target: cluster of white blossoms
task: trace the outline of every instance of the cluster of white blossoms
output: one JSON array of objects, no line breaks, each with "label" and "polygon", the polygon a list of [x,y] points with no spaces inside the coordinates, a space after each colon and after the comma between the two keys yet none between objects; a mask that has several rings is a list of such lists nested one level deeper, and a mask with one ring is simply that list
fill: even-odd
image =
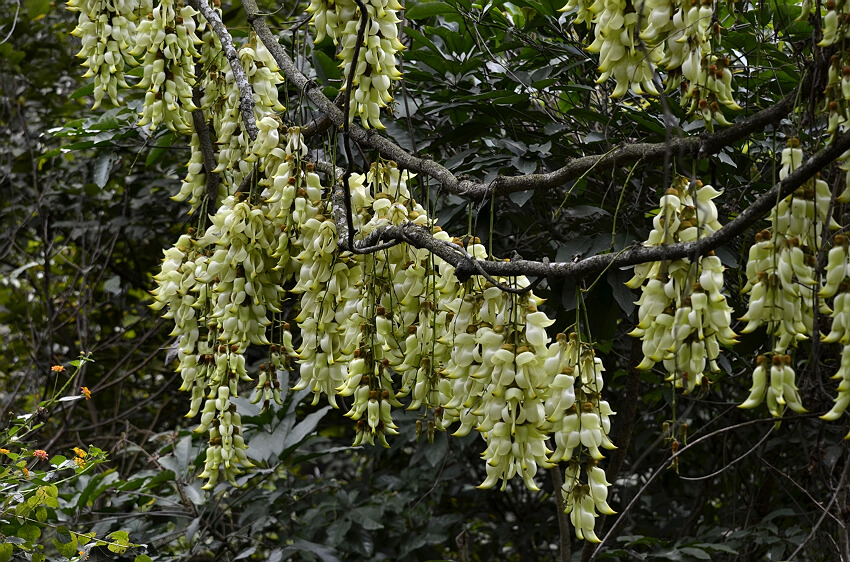
[{"label": "cluster of white blossoms", "polygon": [[565,500],[566,510],[570,515],[571,522],[576,530],[577,537],[592,542],[600,542],[595,533],[594,527],[597,511],[605,515],[611,515],[616,512],[608,505],[607,500],[609,483],[606,478],[604,471],[597,466],[595,461],[588,462],[585,468],[587,483],[580,482],[581,465],[578,461],[570,461],[565,473],[565,483],[562,490]]},{"label": "cluster of white blossoms", "polygon": [[[850,37],[850,26],[848,26],[848,14],[850,14],[850,6],[847,1],[827,0],[824,6],[826,10],[822,17],[822,38],[818,45],[820,47],[828,47],[836,43],[840,43],[845,39]],[[807,18],[813,6],[810,1],[803,2],[803,9],[798,21]]]},{"label": "cluster of white blossoms", "polygon": [[[818,288],[816,257],[819,251],[824,226],[836,226],[829,215],[831,192],[826,182],[816,177],[780,202],[772,212],[770,228],[758,233],[754,244],[750,249],[746,270],[747,282],[742,291],[751,293],[748,311],[741,319],[748,323],[741,332],[751,332],[763,324],[772,339],[772,352],[759,358],[753,376],[753,384],[748,399],[740,406],[744,408],[756,407],[766,399],[770,413],[776,417],[781,416],[786,406],[796,412],[805,412],[795,382],[795,374],[788,348],[812,336],[814,308],[817,302],[821,314],[829,314],[830,310],[824,301],[815,299]],[[780,179],[785,179],[791,172],[802,164],[803,154],[796,139],[792,139],[782,153]]]},{"label": "cluster of white blossoms", "polygon": [[[78,24],[71,34],[82,40],[82,47],[77,56],[87,59],[81,64],[89,69],[83,77],[94,77],[94,88],[93,95],[95,102],[92,109],[98,108],[106,95],[112,103],[118,105],[117,91],[119,87],[128,88],[125,78],[125,65],[133,66],[137,63],[130,53],[136,42],[135,31],[136,10],[141,6],[139,0],[68,0],[67,9],[79,12]],[[146,2],[142,0],[142,10]]]},{"label": "cluster of white blossoms", "polygon": [[649,0],[642,2],[627,0],[569,0],[562,11],[574,13],[574,23],[583,23],[593,28],[594,40],[587,48],[590,52],[599,53],[599,84],[613,77],[616,82],[612,97],[620,97],[630,90],[637,95],[659,93],[653,78],[657,68],[665,69],[667,91],[681,89],[683,106],[704,120],[706,127],[711,131],[714,122],[724,125],[729,125],[720,108],[741,109],[733,99],[732,76],[729,58],[713,53],[712,35],[719,35],[720,25],[712,23],[715,10],[715,0]]},{"label": "cluster of white blossoms", "polygon": [[[157,283],[155,307],[174,319],[183,389],[192,392],[191,416],[201,413],[199,430],[211,433],[204,474],[209,489],[220,479],[232,480],[248,463],[232,399],[239,394],[241,381],[249,380],[244,354],[250,346],[268,346],[269,359],[261,366],[253,400],[267,403],[280,398],[276,371],[295,368],[301,376],[294,389],[311,389],[316,403],[323,395],[356,422],[355,444],[389,444],[386,438],[398,433],[391,409],[403,406],[421,411],[430,431],[456,426],[456,435],[476,430],[485,441],[484,460],[487,475],[481,487],[503,486],[516,475],[533,491],[538,470],[565,461],[587,465],[586,478],[571,468],[563,493],[579,537],[597,540],[592,525],[597,512],[609,513],[605,475],[596,465],[604,449],[614,448],[608,436],[613,411],[601,396],[604,368],[591,347],[575,334],[551,339],[546,330],[554,322],[537,308],[543,301],[532,293],[509,294],[477,275],[462,283],[455,276],[453,267],[427,251],[401,244],[366,255],[340,252],[330,193],[305,157],[306,148],[298,128],[283,129],[274,115],[259,120],[260,134],[248,152],[262,174],[250,192],[237,192],[224,199],[206,232],[183,236],[167,253]],[[413,224],[431,231],[435,238],[481,260],[489,257],[478,238],[454,239],[434,224],[410,193],[411,175],[392,164],[377,163],[364,175],[354,174],[350,181],[353,224],[360,238],[386,226]],[[281,301],[287,293],[295,296],[297,333],[280,317]],[[523,277],[496,281],[522,288],[530,283]]]},{"label": "cluster of white blossoms", "polygon": [[838,392],[834,406],[821,418],[827,420],[835,420],[840,418],[850,404],[850,283],[848,279],[850,275],[850,252],[848,248],[850,242],[845,235],[836,235],[834,239],[835,245],[830,249],[825,269],[824,284],[820,291],[820,297],[827,298],[834,297],[831,328],[828,334],[821,339],[828,343],[839,343],[842,347],[839,369],[833,378],[839,381]]},{"label": "cluster of white blossoms", "polygon": [[[824,99],[822,110],[827,116],[827,134],[846,133],[850,125],[850,52],[844,50],[831,55],[827,78],[827,84],[824,90]],[[840,169],[845,172],[845,188],[836,198],[837,202],[845,203],[850,202],[850,150],[837,159]],[[829,14],[835,12],[835,2],[831,0],[827,3]],[[842,23],[842,37],[849,29],[845,23]],[[844,10],[850,9],[850,3],[844,2]],[[843,22],[845,18],[842,14],[841,18]]]},{"label": "cluster of white blossoms", "polygon": [[[240,382],[254,380],[247,372],[245,353],[250,346],[269,346],[269,362],[262,364],[254,400],[281,401],[275,369],[288,366],[287,349],[292,350],[291,337],[285,326],[272,326],[272,319],[280,310],[280,298],[285,294],[281,284],[292,275],[287,245],[280,242],[301,226],[293,209],[303,186],[316,183],[317,176],[300,163],[305,149],[299,129],[290,129],[275,146],[260,137],[255,143],[255,154],[261,154],[267,175],[248,191],[237,191],[223,200],[205,232],[182,236],[175,247],[168,250],[160,273],[156,277],[154,309],[166,309],[165,316],[175,319],[174,335],[178,336],[178,370],[184,379],[181,389],[193,393],[188,418],[202,413],[198,431],[211,433],[203,476],[208,479],[206,489],[213,488],[221,475],[232,483],[242,467],[250,466],[239,427],[240,419],[231,398],[238,397]],[[270,347],[269,334],[278,336],[281,344]],[[321,193],[320,185],[312,190],[317,199]],[[265,133],[280,138],[276,129]]]},{"label": "cluster of white blossoms", "polygon": [[642,48],[640,44],[638,24],[641,18],[630,0],[595,0],[588,10],[594,14],[593,22],[594,40],[587,50],[594,53],[599,53],[599,84],[613,77],[616,81],[616,86],[611,96],[620,97],[630,89],[637,95],[645,93],[655,95],[659,93],[653,82],[654,70],[661,57],[661,50]]},{"label": "cluster of white blossoms", "polygon": [[[671,382],[689,392],[704,382],[706,369],[718,371],[716,360],[720,352],[720,345],[733,345],[736,337],[730,326],[732,310],[722,293],[724,268],[717,256],[708,255],[695,262],[685,259],[646,263],[635,267],[635,276],[626,284],[631,288],[642,288],[638,302],[638,324],[631,336],[641,337],[644,357],[637,369],[651,369],[657,362],[662,362]],[[720,228],[717,209],[713,201],[720,193],[710,186],[680,176],[661,198],[659,211],[653,221],[653,227],[645,246],[657,246],[680,242],[691,242],[707,236]]]},{"label": "cluster of white blossoms", "polygon": [[[456,278],[454,267],[429,251],[400,243],[364,254],[340,251],[339,203],[315,171],[299,128],[284,126],[277,92],[282,79],[270,53],[252,34],[237,53],[252,87],[258,136],[251,141],[240,114],[240,93],[217,36],[180,0],[70,0],[69,7],[81,13],[76,35],[83,39],[82,55],[95,81],[95,105],[107,96],[116,103],[125,65],[141,61],[145,68],[139,86],[147,90],[140,124],[192,134],[187,174],[176,199],[186,200],[203,218],[166,251],[151,306],[173,320],[182,390],[191,393],[188,417],[201,416],[197,431],[210,434],[203,473],[208,490],[250,466],[235,400],[254,377],[247,353],[252,347],[265,349],[252,400],[281,403],[279,371],[299,371],[296,389],[312,390],[315,403],[324,397],[356,422],[354,444],[383,444],[399,431],[391,411],[398,406],[420,411],[431,438],[435,429],[482,435],[486,476],[480,488],[505,487],[514,476],[536,491],[538,471],[566,463],[563,499],[579,538],[595,541],[595,517],[613,512],[607,502],[609,484],[598,462],[613,444],[609,437],[613,410],[602,397],[604,366],[580,330],[551,338],[547,330],[555,322],[539,309],[544,301],[530,291],[519,294],[502,290],[529,288],[527,278]],[[812,334],[814,306],[832,318],[831,332],[822,339],[843,344],[838,398],[825,419],[839,418],[850,402],[850,243],[839,235],[829,253],[824,286],[817,281],[815,261],[831,201],[827,184],[816,178],[777,205],[770,229],[758,234],[747,267],[750,301],[745,332],[764,324],[773,338],[772,353],[759,357],[747,408],[767,400],[772,415],[779,416],[784,406],[803,412],[788,347]],[[629,0],[569,0],[578,20],[595,26],[592,50],[600,53],[601,81],[614,76],[617,94],[655,92],[655,65],[684,80],[683,102],[707,121],[725,123],[719,106],[733,107],[730,60],[713,53],[714,0],[649,0],[637,7]],[[685,259],[638,265],[629,286],[642,289],[635,336],[643,338],[643,370],[662,362],[670,380],[690,393],[715,368],[720,346],[734,343],[730,309],[723,295],[723,265],[711,254],[694,262]],[[354,56],[361,14],[354,0],[312,0],[310,7],[319,42],[328,34],[340,48],[342,74],[354,77],[350,119],[359,116],[364,127],[382,128],[379,110],[391,103],[393,83],[402,76],[397,68],[399,4],[396,0],[365,0],[367,23],[356,61]],[[413,175],[381,161],[349,181],[351,219],[358,239],[392,226],[426,229],[436,241],[477,260],[493,259],[476,237],[453,238],[439,227],[410,193]],[[681,179],[663,196],[647,246],[698,240],[720,228],[713,187]],[[199,110],[214,132],[215,169],[207,171],[190,112]],[[832,66],[829,88],[850,100],[850,68]],[[782,180],[802,162],[802,151],[795,145],[783,151]],[[206,200],[207,173],[222,174],[217,199]],[[829,0],[823,44],[834,41],[834,4]],[[202,93],[199,105],[192,98],[197,79]],[[833,309],[814,297],[833,298]]]},{"label": "cluster of white blossoms", "polygon": [[398,39],[399,12],[404,7],[396,0],[363,0],[367,13],[367,22],[357,61],[353,61],[361,20],[361,11],[354,0],[312,0],[307,10],[313,15],[311,21],[316,27],[316,43],[328,36],[340,47],[339,57],[343,76],[343,90],[347,87],[346,81],[349,74],[354,73],[349,112],[349,120],[359,117],[364,128],[385,128],[380,119],[380,109],[386,107],[393,101],[392,94],[393,84],[403,76],[397,67],[396,54],[405,48]]},{"label": "cluster of white blossoms", "polygon": [[189,112],[196,108],[192,100],[192,86],[195,82],[195,61],[199,55],[196,46],[201,42],[196,33],[195,17],[198,12],[178,0],[160,0],[137,25],[135,46],[130,54],[141,56],[144,73],[138,87],[147,90],[145,98],[140,126],[149,124],[153,130],[162,122],[170,129],[182,133],[191,133]]}]

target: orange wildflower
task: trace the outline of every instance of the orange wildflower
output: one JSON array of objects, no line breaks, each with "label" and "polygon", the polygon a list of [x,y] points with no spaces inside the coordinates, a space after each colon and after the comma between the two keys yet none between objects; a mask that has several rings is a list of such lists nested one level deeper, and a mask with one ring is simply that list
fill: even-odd
[{"label": "orange wildflower", "polygon": [[82,450],[81,448],[75,447],[74,446],[73,450],[76,456],[80,457],[81,458],[85,458],[87,455],[86,451]]},{"label": "orange wildflower", "polygon": [[84,397],[85,395],[85,399],[87,400],[91,398],[91,393],[88,387],[84,386],[82,387],[81,388],[81,392]]},{"label": "orange wildflower", "polygon": [[55,365],[51,367],[51,371],[54,372],[63,372],[65,369],[65,367],[61,365]]},{"label": "orange wildflower", "polygon": [[0,448],[0,454],[7,454],[11,451],[9,450],[4,448]]},{"label": "orange wildflower", "polygon": [[42,450],[36,450],[33,452],[33,456],[39,459],[43,460],[47,460],[48,458],[48,454],[46,451]]}]

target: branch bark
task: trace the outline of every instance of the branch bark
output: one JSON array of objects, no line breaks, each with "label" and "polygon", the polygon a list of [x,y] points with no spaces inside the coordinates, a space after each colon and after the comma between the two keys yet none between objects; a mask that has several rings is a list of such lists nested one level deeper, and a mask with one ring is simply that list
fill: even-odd
[{"label": "branch bark", "polygon": [[254,112],[254,101],[252,88],[244,69],[241,64],[231,36],[229,32],[216,11],[211,8],[207,0],[188,0],[189,5],[200,12],[211,26],[213,30],[219,38],[225,56],[231,67],[236,85],[240,93],[240,110],[247,133],[252,141],[257,137],[258,132]]},{"label": "branch bark", "polygon": [[474,275],[486,274],[495,277],[510,277],[522,275],[543,278],[580,279],[593,274],[597,274],[611,267],[623,267],[642,263],[687,258],[693,259],[709,252],[740,235],[769,213],[776,203],[794,192],[850,148],[850,131],[835,138],[831,144],[807,160],[784,180],[779,182],[758,198],[732,221],[710,235],[697,241],[650,247],[636,246],[617,254],[596,255],[576,262],[563,262],[553,263],[525,260],[493,261],[476,260],[457,245],[435,239],[427,229],[410,223],[378,229],[355,243],[357,248],[361,249],[392,241],[401,241],[430,251],[455,267],[457,278],[462,281]]}]

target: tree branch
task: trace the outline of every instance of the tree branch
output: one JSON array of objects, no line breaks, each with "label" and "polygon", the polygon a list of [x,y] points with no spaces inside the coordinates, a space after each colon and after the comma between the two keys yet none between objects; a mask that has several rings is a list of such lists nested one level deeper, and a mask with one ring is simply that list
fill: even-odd
[{"label": "tree branch", "polygon": [[[648,161],[662,158],[673,150],[692,156],[704,156],[712,154],[772,124],[776,124],[790,113],[798,96],[795,90],[774,105],[756,113],[726,129],[697,137],[676,138],[669,142],[625,144],[604,155],[594,155],[571,159],[562,167],[550,173],[519,176],[499,176],[488,185],[478,181],[461,180],[443,166],[432,160],[415,157],[385,137],[355,125],[351,125],[350,136],[354,141],[378,151],[383,157],[396,161],[401,168],[427,175],[440,182],[444,190],[475,200],[480,200],[492,193],[502,194],[520,191],[553,188],[579,177],[592,168],[600,171],[640,160]],[[242,0],[248,19],[260,39],[269,51],[288,80],[306,95],[309,100],[337,127],[342,127],[346,120],[342,111],[322,93],[317,83],[303,75],[272,34],[263,16],[259,13],[255,0]],[[800,86],[805,89],[812,81],[807,78]]]},{"label": "tree branch", "polygon": [[188,0],[189,5],[200,12],[211,26],[213,30],[219,38],[225,56],[231,67],[236,85],[240,93],[240,110],[247,133],[252,141],[257,138],[258,130],[255,120],[253,90],[244,69],[241,64],[231,36],[218,14],[210,6],[207,0]]},{"label": "tree branch", "polygon": [[[741,234],[766,215],[778,200],[787,196],[850,148],[850,133],[845,133],[758,199],[731,222],[705,238],[692,242],[652,247],[633,247],[618,254],[597,255],[577,262],[552,263],[523,260],[505,261],[484,261],[474,259],[458,245],[436,240],[427,229],[409,223],[376,230],[349,249],[359,253],[380,247],[389,242],[406,242],[418,248],[427,249],[453,266],[458,279],[465,280],[476,274],[488,277],[510,277],[522,275],[544,278],[578,279],[603,271],[609,267],[618,267],[704,255]],[[469,181],[461,181],[443,166],[431,160],[416,158],[384,137],[355,125],[350,126],[350,136],[357,142],[378,150],[383,156],[395,160],[401,167],[428,175],[442,183],[447,190],[473,198],[489,193],[494,189],[500,193],[552,187],[579,176],[592,167],[596,169],[612,168],[619,163],[659,158],[676,149],[696,156],[710,154],[786,117],[793,107],[797,92],[792,92],[780,102],[745,119],[728,129],[696,138],[675,139],[670,142],[625,145],[608,154],[573,159],[560,169],[552,173],[498,178],[490,185]],[[289,81],[298,88],[338,127],[343,127],[347,121],[343,112],[322,93],[316,82],[307,79],[298,69],[272,34],[263,16],[259,13],[255,0],[242,0],[248,20]],[[341,235],[343,225],[337,220]],[[345,236],[351,236],[346,225]]]},{"label": "tree branch", "polygon": [[210,132],[211,125],[207,124],[204,119],[203,109],[200,109],[202,95],[200,86],[193,87],[193,102],[198,109],[192,111],[192,116],[194,128],[199,140],[199,145],[203,158],[203,164],[205,173],[207,206],[208,209],[215,209],[218,196],[220,182],[220,178],[219,174],[213,172],[216,166],[215,152]]},{"label": "tree branch", "polygon": [[[526,260],[500,261],[488,261],[473,259],[461,246],[435,239],[427,229],[412,223],[390,226],[373,231],[363,239],[355,243],[360,250],[390,241],[402,241],[418,248],[427,249],[454,267],[457,278],[463,281],[474,275],[488,275],[494,277],[510,277],[522,275],[543,278],[579,279],[601,272],[610,267],[623,267],[643,263],[688,258],[694,259],[715,249],[743,233],[770,212],[777,202],[791,194],[850,148],[850,131],[835,138],[832,143],[806,161],[786,178],[759,197],[733,220],[715,232],[700,240],[653,247],[635,246],[617,254],[605,254],[593,256],[576,262],[551,263]],[[343,226],[337,221],[338,228]]]}]

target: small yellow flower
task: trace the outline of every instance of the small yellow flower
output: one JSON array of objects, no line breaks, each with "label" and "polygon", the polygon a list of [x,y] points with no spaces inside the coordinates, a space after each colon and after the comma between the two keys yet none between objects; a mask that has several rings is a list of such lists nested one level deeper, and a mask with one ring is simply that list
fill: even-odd
[{"label": "small yellow flower", "polygon": [[76,456],[80,457],[81,458],[85,458],[87,455],[86,451],[82,450],[81,448],[75,447],[74,446],[73,450]]},{"label": "small yellow flower", "polygon": [[84,386],[82,387],[81,388],[81,392],[84,397],[85,395],[85,399],[87,400],[91,398],[91,393],[88,387]]},{"label": "small yellow flower", "polygon": [[0,454],[6,454],[10,453],[10,450],[4,448],[0,448]]},{"label": "small yellow flower", "polygon": [[78,457],[74,457],[74,461],[78,468],[84,468],[86,464],[86,462],[84,458]]},{"label": "small yellow flower", "polygon": [[46,451],[42,450],[36,450],[33,452],[33,456],[39,459],[43,460],[47,460],[48,458],[48,454]]},{"label": "small yellow flower", "polygon": [[24,476],[28,479],[30,478],[29,470],[25,467],[21,467],[21,470]]},{"label": "small yellow flower", "polygon": [[54,372],[63,372],[65,369],[65,367],[61,365],[55,365],[51,367],[51,371]]}]

